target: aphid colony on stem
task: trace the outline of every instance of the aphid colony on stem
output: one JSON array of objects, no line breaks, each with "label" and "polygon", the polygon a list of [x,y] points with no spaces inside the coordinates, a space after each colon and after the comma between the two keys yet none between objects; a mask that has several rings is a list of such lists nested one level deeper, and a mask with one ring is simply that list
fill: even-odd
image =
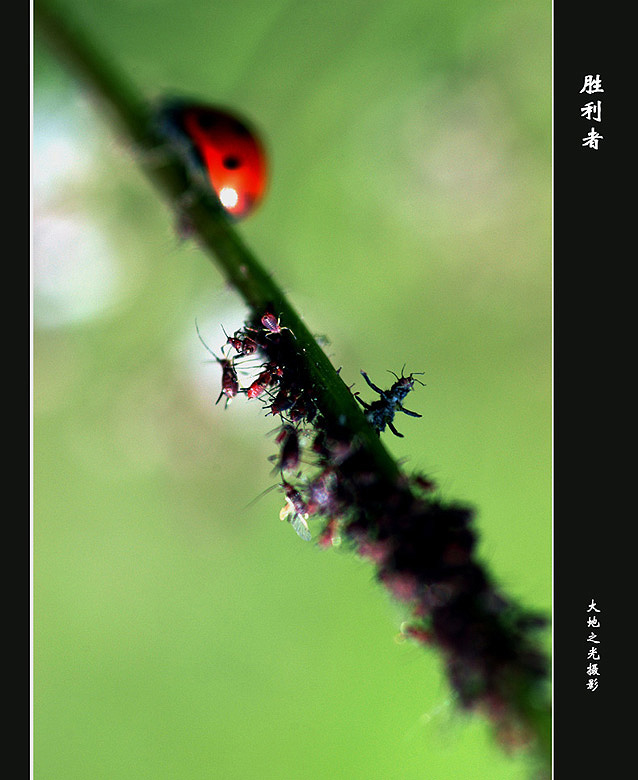
[{"label": "aphid colony on stem", "polygon": [[[443,651],[448,677],[461,707],[485,710],[504,740],[511,740],[512,729],[521,729],[522,739],[526,739],[525,714],[519,711],[520,691],[535,687],[540,691],[547,678],[547,664],[532,635],[545,624],[542,617],[526,611],[500,593],[474,555],[477,536],[473,526],[474,512],[466,506],[442,501],[431,478],[422,474],[385,477],[378,472],[373,454],[337,419],[331,419],[319,405],[316,390],[307,374],[294,333],[269,311],[234,333],[221,348],[222,357],[214,356],[222,368],[222,386],[218,402],[224,395],[227,403],[238,394],[261,401],[267,414],[281,418],[275,441],[279,449],[275,461],[285,502],[279,517],[289,522],[302,539],[311,540],[309,521],[323,522],[315,540],[322,547],[343,543],[376,566],[376,577],[395,598],[405,603],[410,613],[403,634],[423,644],[437,646]],[[363,371],[364,380],[380,397],[369,403],[357,397],[368,421],[379,434],[387,427],[397,436],[393,418],[398,411],[414,417],[421,416],[403,407],[403,401],[418,382],[415,374],[397,376],[388,391],[377,387]],[[243,369],[250,360],[257,375],[241,387],[237,368]]]},{"label": "aphid colony on stem", "polygon": [[[225,396],[227,405],[236,396],[242,394],[249,400],[260,399],[267,415],[278,416],[282,423],[276,437],[278,447],[277,468],[281,476],[280,487],[284,494],[286,502],[279,517],[289,522],[302,539],[311,540],[307,519],[310,515],[324,513],[330,510],[331,497],[327,488],[329,477],[316,454],[311,454],[311,463],[302,463],[302,442],[309,438],[307,426],[317,418],[316,404],[306,378],[301,375],[293,356],[297,348],[293,331],[280,324],[280,318],[266,311],[256,323],[249,323],[230,336],[223,328],[226,341],[221,347],[221,357],[210,349],[197,329],[199,337],[207,350],[219,364],[222,370],[221,389],[217,403]],[[241,386],[238,372],[245,370],[248,361],[257,374]],[[299,470],[301,466],[308,467],[303,475]],[[314,467],[317,473],[308,476]]]},{"label": "aphid colony on stem", "polygon": [[[221,358],[207,346],[198,330],[199,338],[222,368],[221,390],[216,402],[226,397],[226,405],[239,394],[244,394],[248,400],[261,399],[267,415],[279,416],[283,424],[275,440],[279,447],[278,468],[282,476],[280,483],[286,502],[280,514],[282,520],[288,520],[300,537],[306,540],[312,539],[307,520],[311,515],[322,516],[326,526],[320,539],[325,543],[327,538],[337,538],[337,524],[334,518],[336,504],[334,466],[350,454],[351,442],[334,438],[328,442],[319,425],[317,434],[309,433],[307,426],[317,422],[318,411],[309,383],[297,367],[299,362],[294,359],[296,347],[294,334],[290,328],[281,325],[280,318],[268,311],[260,317],[258,324],[249,323],[230,336],[222,327],[226,340],[221,349]],[[368,421],[379,433],[387,427],[400,437],[392,422],[396,410],[417,417],[421,416],[404,408],[401,403],[417,381],[414,374],[399,377],[389,390],[383,391],[371,382],[365,372],[361,372],[369,386],[381,395],[378,401],[368,404],[355,395],[364,408]],[[238,369],[246,365],[245,359],[249,357],[258,374],[242,387],[239,383]],[[313,440],[313,445],[307,448],[306,459],[302,464],[302,440]],[[334,533],[327,534],[329,527]]]}]

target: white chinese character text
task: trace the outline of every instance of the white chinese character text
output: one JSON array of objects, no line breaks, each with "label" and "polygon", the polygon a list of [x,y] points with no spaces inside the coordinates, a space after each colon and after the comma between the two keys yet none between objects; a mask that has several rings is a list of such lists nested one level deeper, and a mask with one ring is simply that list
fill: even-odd
[{"label": "white chinese character text", "polygon": [[593,127],[587,136],[582,139],[582,146],[586,146],[596,150],[598,149],[598,143],[603,137],[601,134],[597,133]]},{"label": "white chinese character text", "polygon": [[587,94],[591,94],[597,92],[604,92],[599,73],[594,76],[589,74],[584,77],[584,83],[580,93],[586,92]]},{"label": "white chinese character text", "polygon": [[585,118],[589,121],[601,122],[601,115],[602,101],[599,100],[595,102],[589,102],[581,107],[581,117]]}]

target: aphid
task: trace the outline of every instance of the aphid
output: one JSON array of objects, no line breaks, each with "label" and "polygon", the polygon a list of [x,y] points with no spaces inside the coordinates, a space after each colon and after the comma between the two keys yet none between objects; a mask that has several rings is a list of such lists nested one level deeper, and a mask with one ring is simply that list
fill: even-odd
[{"label": "aphid", "polygon": [[280,445],[279,465],[280,471],[290,471],[298,466],[300,458],[300,451],[299,438],[296,429],[289,424],[285,424],[276,438],[276,442]]},{"label": "aphid", "polygon": [[434,490],[436,486],[435,482],[431,479],[423,475],[417,474],[413,476],[413,481],[416,486],[422,490],[426,492],[430,492]]},{"label": "aphid", "polygon": [[289,409],[288,414],[289,419],[294,423],[300,422],[304,420],[311,424],[318,414],[318,409],[313,399],[301,394],[295,399],[293,406]]},{"label": "aphid", "polygon": [[401,636],[407,638],[413,639],[423,644],[432,644],[433,636],[432,632],[420,626],[403,623],[401,627]]},{"label": "aphid", "polygon": [[258,344],[251,338],[243,334],[241,330],[236,331],[232,337],[228,335],[222,325],[222,329],[227,338],[227,343],[230,344],[237,353],[237,356],[251,355],[257,350]]},{"label": "aphid", "polygon": [[339,521],[335,518],[331,518],[321,532],[317,540],[320,547],[326,548],[332,546],[339,546],[341,539],[339,535]]},{"label": "aphid", "polygon": [[270,372],[265,371],[257,377],[246,390],[246,394],[249,399],[255,398],[262,394],[266,389],[270,382],[271,378]]},{"label": "aphid", "polygon": [[271,415],[279,414],[292,408],[296,402],[298,397],[293,391],[286,387],[282,387],[277,394],[273,401],[270,403],[269,407]]},{"label": "aphid", "polygon": [[281,333],[280,318],[275,317],[275,315],[267,311],[261,318],[261,322],[265,329],[272,333]]},{"label": "aphid", "polygon": [[329,514],[336,510],[336,503],[334,494],[335,480],[334,472],[332,466],[328,466],[317,476],[310,482],[307,489],[308,499],[306,503],[306,509],[310,515],[317,512]]},{"label": "aphid", "polygon": [[284,479],[282,479],[281,487],[284,489],[286,500],[297,513],[308,515],[308,507],[300,492],[291,484]]},{"label": "aphid", "polygon": [[394,372],[390,372],[396,377],[396,381],[389,390],[383,390],[374,384],[365,372],[360,372],[369,386],[380,395],[379,399],[370,404],[364,401],[355,392],[355,397],[364,408],[366,417],[370,423],[379,433],[383,431],[387,425],[395,436],[404,437],[395,428],[392,421],[396,412],[399,411],[414,417],[421,417],[422,415],[404,408],[402,402],[406,395],[412,390],[415,383],[424,384],[417,379],[415,374],[398,377]]},{"label": "aphid", "polygon": [[312,538],[307,522],[308,515],[307,507],[300,493],[289,483],[284,480],[282,482],[286,498],[286,503],[280,512],[280,520],[287,520],[292,526],[300,538],[310,542]]},{"label": "aphid", "polygon": [[210,349],[202,337],[197,324],[195,322],[198,336],[200,340],[206,349],[215,359],[220,365],[222,369],[222,381],[220,394],[217,399],[216,404],[221,400],[222,396],[226,396],[226,407],[231,399],[237,395],[240,389],[237,374],[233,360],[219,357]]},{"label": "aphid", "polygon": [[164,102],[158,112],[160,130],[197,176],[202,176],[215,193],[228,213],[235,217],[245,217],[254,210],[263,197],[267,180],[267,163],[264,147],[254,129],[243,119],[218,107],[176,99]]},{"label": "aphid", "polygon": [[267,366],[251,384],[246,390],[247,398],[255,398],[259,396],[269,387],[276,383],[283,373],[283,372],[276,364],[270,363],[265,365]]},{"label": "aphid", "polygon": [[287,418],[293,423],[298,423],[305,419],[311,422],[311,417],[308,413],[306,406],[301,398],[294,399],[294,401],[292,406],[287,410]]},{"label": "aphid", "polygon": [[280,334],[285,330],[289,331],[294,336],[293,332],[290,328],[280,325],[280,318],[269,312],[266,312],[261,318],[261,323],[268,334]]},{"label": "aphid", "polygon": [[352,442],[328,437],[323,431],[319,431],[313,441],[312,447],[314,452],[324,459],[329,461],[336,465],[341,464],[352,454],[353,450]]},{"label": "aphid", "polygon": [[232,360],[216,358],[222,367],[222,385],[220,394],[217,399],[216,404],[221,400],[222,396],[226,396],[226,404],[239,393],[239,384],[237,374]]}]

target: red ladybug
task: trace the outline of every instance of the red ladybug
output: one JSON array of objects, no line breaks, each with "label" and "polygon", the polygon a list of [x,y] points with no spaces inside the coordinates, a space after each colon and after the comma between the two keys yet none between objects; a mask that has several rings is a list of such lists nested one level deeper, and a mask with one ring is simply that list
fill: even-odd
[{"label": "red ladybug", "polygon": [[265,150],[254,130],[245,120],[217,107],[180,101],[173,101],[160,108],[161,129],[197,169],[204,174],[226,210],[235,217],[245,217],[256,208],[263,196],[267,179],[267,164]]}]

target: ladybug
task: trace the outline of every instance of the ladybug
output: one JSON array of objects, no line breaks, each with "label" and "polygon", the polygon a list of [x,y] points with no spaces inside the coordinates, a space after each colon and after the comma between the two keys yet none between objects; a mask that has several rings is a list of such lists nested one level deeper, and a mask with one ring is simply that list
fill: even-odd
[{"label": "ladybug", "polygon": [[267,181],[267,163],[265,149],[254,129],[243,118],[218,107],[178,100],[164,102],[159,111],[160,131],[186,160],[190,167],[207,181],[228,213],[237,218],[245,217],[253,211],[262,199]]}]

